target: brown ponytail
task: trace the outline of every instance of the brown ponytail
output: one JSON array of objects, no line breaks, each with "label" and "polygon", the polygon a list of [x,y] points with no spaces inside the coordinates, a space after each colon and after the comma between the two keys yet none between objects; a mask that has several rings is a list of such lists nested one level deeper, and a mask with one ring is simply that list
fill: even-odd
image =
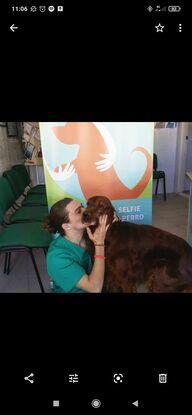
[{"label": "brown ponytail", "polygon": [[66,206],[74,199],[69,198],[65,198],[57,202],[51,207],[50,214],[45,218],[44,222],[43,227],[51,233],[59,233],[63,236],[65,233],[64,229],[62,228],[62,224],[65,223],[69,223],[69,218],[68,213],[66,209]]}]

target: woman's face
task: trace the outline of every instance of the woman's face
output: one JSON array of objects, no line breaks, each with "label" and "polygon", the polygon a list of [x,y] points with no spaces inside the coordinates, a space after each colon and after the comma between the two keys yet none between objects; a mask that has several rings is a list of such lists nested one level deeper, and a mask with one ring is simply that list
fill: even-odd
[{"label": "woman's face", "polygon": [[82,216],[85,209],[81,203],[75,200],[73,200],[67,205],[66,210],[68,211],[69,215],[69,224],[70,224],[72,228],[76,230],[84,229],[90,224],[82,223]]}]

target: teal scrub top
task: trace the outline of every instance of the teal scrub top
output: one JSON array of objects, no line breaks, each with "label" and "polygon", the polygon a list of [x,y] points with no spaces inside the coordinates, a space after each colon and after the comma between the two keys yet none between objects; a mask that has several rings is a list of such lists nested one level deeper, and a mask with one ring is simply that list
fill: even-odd
[{"label": "teal scrub top", "polygon": [[54,240],[50,244],[46,258],[47,267],[47,271],[53,283],[52,292],[79,293],[84,293],[86,292],[76,287],[77,283],[82,277],[85,274],[89,275],[92,269],[92,262],[91,257],[87,251],[83,248],[68,240],[64,237],[60,235]]}]

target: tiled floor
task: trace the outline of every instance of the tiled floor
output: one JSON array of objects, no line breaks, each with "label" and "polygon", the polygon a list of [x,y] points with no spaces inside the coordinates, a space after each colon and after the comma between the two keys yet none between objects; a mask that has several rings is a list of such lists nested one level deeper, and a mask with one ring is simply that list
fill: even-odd
[{"label": "tiled floor", "polygon": [[[11,272],[8,276],[3,273],[4,259],[4,255],[0,254],[0,293],[39,293],[40,291],[39,285],[36,276],[29,254],[23,252],[21,253],[12,253],[11,266]],[[188,199],[189,198],[173,194],[168,194],[167,201],[164,201],[162,195],[153,198],[153,225],[168,231],[182,237],[182,238],[186,239],[187,231]],[[49,277],[46,271],[45,257],[43,251],[35,248],[34,253],[43,284],[46,292],[49,292]]]},{"label": "tiled floor", "polygon": [[[30,292],[37,293],[41,292],[39,285],[33,265],[29,254],[25,252],[13,252],[11,256],[11,262],[10,273],[8,276],[3,273],[4,263],[4,255],[0,255],[0,292],[9,293],[9,292],[13,293],[23,293]],[[39,249],[34,249],[33,251],[38,268],[45,291],[49,293],[49,286],[50,282],[49,277],[46,271],[45,255],[43,251]]]},{"label": "tiled floor", "polygon": [[188,209],[189,199],[187,195],[182,196],[177,194],[167,194],[167,201],[164,200],[162,195],[153,196],[153,225],[183,238],[183,239],[187,239],[187,229],[188,213]]}]

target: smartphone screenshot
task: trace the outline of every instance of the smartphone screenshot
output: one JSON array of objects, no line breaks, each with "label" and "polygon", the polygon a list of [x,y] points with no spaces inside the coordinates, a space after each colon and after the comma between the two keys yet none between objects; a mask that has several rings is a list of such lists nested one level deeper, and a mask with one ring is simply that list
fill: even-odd
[{"label": "smartphone screenshot", "polygon": [[161,414],[177,410],[187,415],[191,408],[191,342],[190,337],[192,297],[192,140],[190,40],[191,36],[190,4],[185,1],[171,2],[145,1],[133,3],[100,1],[14,1],[2,5],[1,22],[1,47],[0,162],[0,277],[1,351],[0,406],[2,413],[22,412],[27,413],[104,414],[113,413],[124,414],[136,412]]}]

